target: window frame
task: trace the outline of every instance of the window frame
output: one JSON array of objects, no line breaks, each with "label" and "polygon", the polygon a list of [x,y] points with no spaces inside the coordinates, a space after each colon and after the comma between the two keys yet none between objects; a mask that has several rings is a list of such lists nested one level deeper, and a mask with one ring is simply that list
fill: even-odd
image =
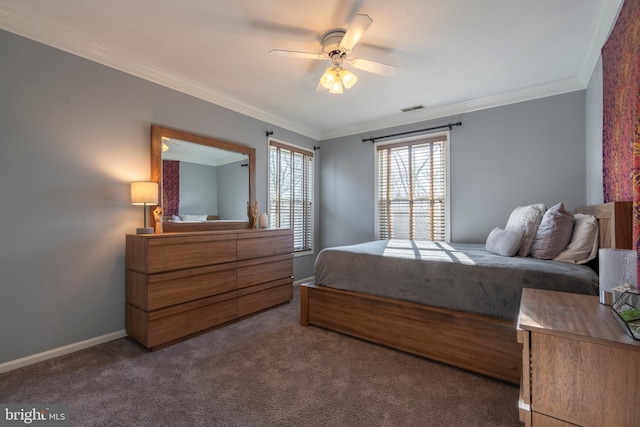
[{"label": "window frame", "polygon": [[378,147],[395,145],[398,146],[413,144],[422,140],[429,140],[439,138],[444,138],[445,162],[445,198],[444,205],[445,213],[444,217],[445,221],[445,242],[449,243],[451,240],[451,228],[450,221],[451,215],[450,202],[451,196],[450,191],[451,187],[450,170],[450,160],[451,152],[450,148],[451,144],[450,131],[446,131],[433,133],[390,140],[373,144],[374,148],[374,202],[375,206],[374,223],[374,238],[380,241],[380,213],[378,197],[379,195],[379,178],[380,180],[379,161],[380,151]]},{"label": "window frame", "polygon": [[295,250],[295,248],[293,253],[294,257],[310,255],[315,253],[315,194],[315,165],[316,159],[314,151],[305,147],[274,138],[270,136],[267,140],[267,180],[266,184],[267,196],[267,212],[269,216],[270,225],[272,217],[271,206],[271,176],[272,172],[271,167],[271,151],[272,143],[285,149],[289,150],[311,157],[310,183],[309,184],[310,194],[308,199],[310,204],[310,208],[309,227],[310,233],[309,237],[310,241],[310,245],[309,249]]}]

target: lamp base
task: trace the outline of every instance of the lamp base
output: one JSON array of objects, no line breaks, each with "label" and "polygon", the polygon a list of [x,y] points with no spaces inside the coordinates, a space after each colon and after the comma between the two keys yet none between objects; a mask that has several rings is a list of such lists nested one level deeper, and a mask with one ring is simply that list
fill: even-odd
[{"label": "lamp base", "polygon": [[140,228],[137,228],[136,230],[136,234],[154,234],[155,231],[154,228],[150,227],[144,227]]},{"label": "lamp base", "polygon": [[600,291],[600,303],[606,305],[612,305],[614,298],[614,293],[609,291],[601,290]]}]

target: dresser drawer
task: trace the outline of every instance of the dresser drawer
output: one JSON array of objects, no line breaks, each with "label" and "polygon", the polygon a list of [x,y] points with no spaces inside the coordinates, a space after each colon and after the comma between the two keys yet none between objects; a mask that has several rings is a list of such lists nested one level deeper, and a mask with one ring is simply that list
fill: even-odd
[{"label": "dresser drawer", "polygon": [[[640,353],[637,348],[629,346],[621,348],[569,337],[532,332],[531,347],[531,409],[536,411],[581,425],[614,426],[637,426],[640,419],[640,408],[637,401],[637,392],[640,388]],[[579,399],[571,398],[571,393],[576,390],[580,390]],[[615,322],[609,310],[603,310]]]},{"label": "dresser drawer", "polygon": [[148,255],[147,272],[150,273],[158,272],[209,265],[215,263],[222,263],[236,260],[236,240],[211,236],[205,238],[201,237],[173,239],[167,241],[159,240],[149,242]]},{"label": "dresser drawer", "polygon": [[127,334],[146,347],[151,348],[157,347],[224,323],[236,319],[236,291],[228,293],[153,312],[146,312],[127,303]]},{"label": "dresser drawer", "polygon": [[180,235],[173,236],[169,235],[148,235],[152,237],[127,236],[127,251],[126,258],[127,268],[144,273],[156,273],[203,266],[220,263],[236,261],[236,243],[235,234],[211,234],[190,236]]},{"label": "dresser drawer", "polygon": [[284,254],[275,256],[242,261],[238,261],[237,287],[242,288],[259,284],[273,281],[278,279],[289,278],[293,275],[293,254]]},{"label": "dresser drawer", "polygon": [[134,305],[144,310],[150,311],[234,290],[236,289],[236,262],[191,269],[149,275],[132,271],[127,271],[127,303]]},{"label": "dresser drawer", "polygon": [[281,254],[291,253],[293,246],[293,233],[289,230],[279,230],[274,232],[257,232],[250,235],[239,235],[237,242],[237,260],[243,260],[276,255]]},{"label": "dresser drawer", "polygon": [[293,297],[293,279],[289,278],[242,289],[238,291],[237,308],[237,315],[240,317],[251,314],[270,307],[290,301]]}]

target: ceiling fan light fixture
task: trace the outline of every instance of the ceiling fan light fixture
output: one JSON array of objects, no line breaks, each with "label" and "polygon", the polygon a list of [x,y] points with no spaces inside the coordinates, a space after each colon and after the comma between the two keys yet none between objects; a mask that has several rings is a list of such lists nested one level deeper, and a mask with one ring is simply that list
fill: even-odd
[{"label": "ceiling fan light fixture", "polygon": [[351,72],[339,66],[334,66],[326,69],[320,80],[320,85],[326,89],[328,89],[330,93],[335,94],[343,93],[343,89],[350,89],[357,82],[357,76]]},{"label": "ceiling fan light fixture", "polygon": [[357,81],[357,76],[351,72],[345,69],[341,69],[343,70],[339,73],[340,81],[341,79],[342,83],[346,89],[349,89],[354,86]]},{"label": "ceiling fan light fixture", "polygon": [[338,75],[335,81],[329,90],[330,93],[335,94],[339,94],[343,93],[343,84],[339,76]]},{"label": "ceiling fan light fixture", "polygon": [[331,60],[332,66],[326,69],[316,86],[316,91],[321,92],[325,89],[333,93],[342,93],[344,89],[349,89],[355,85],[358,77],[343,68],[344,61],[353,68],[385,76],[390,76],[396,71],[396,67],[367,59],[350,57],[353,48],[373,22],[372,18],[365,14],[357,14],[354,18],[346,31],[339,29],[331,30],[322,36],[322,53],[317,53],[272,49],[268,53],[278,55],[318,60]]},{"label": "ceiling fan light fixture", "polygon": [[335,67],[328,67],[323,74],[320,79],[320,83],[323,87],[327,89],[331,89],[338,78],[338,73],[336,72]]}]

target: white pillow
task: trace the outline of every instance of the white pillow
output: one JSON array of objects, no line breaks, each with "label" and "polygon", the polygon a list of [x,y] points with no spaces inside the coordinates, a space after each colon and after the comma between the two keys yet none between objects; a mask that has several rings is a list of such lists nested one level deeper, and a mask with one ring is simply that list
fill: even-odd
[{"label": "white pillow", "polygon": [[172,217],[172,221],[176,222],[180,222],[181,220],[181,218],[177,215],[173,215]]},{"label": "white pillow", "polygon": [[541,203],[539,203],[526,206],[518,206],[511,214],[505,228],[506,230],[515,229],[524,229],[524,234],[522,243],[518,251],[518,255],[525,257],[528,256],[536,236],[537,231],[546,209],[545,205]]},{"label": "white pillow", "polygon": [[594,259],[598,253],[599,239],[598,221],[594,216],[585,214],[574,213],[575,222],[573,233],[569,244],[566,249],[553,259],[556,261],[567,262],[569,263],[583,264]]},{"label": "white pillow", "polygon": [[180,219],[183,221],[197,222],[202,221],[206,221],[207,219],[207,215],[202,215],[186,214],[182,214],[184,215],[180,215]]},{"label": "white pillow", "polygon": [[524,234],[524,229],[517,229],[503,230],[497,227],[490,232],[486,242],[486,249],[488,252],[507,257],[513,257],[517,252],[521,245]]}]

